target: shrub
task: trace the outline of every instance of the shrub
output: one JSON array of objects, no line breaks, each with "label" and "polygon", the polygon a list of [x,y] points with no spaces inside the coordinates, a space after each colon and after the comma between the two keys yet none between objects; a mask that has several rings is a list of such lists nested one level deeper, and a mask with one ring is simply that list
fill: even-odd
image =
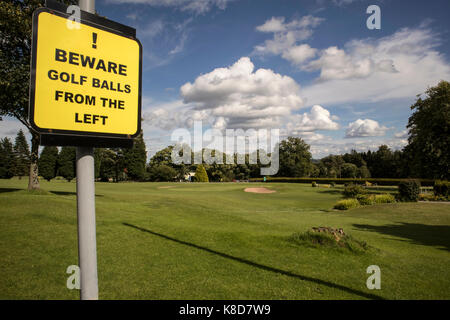
[{"label": "shrub", "polygon": [[359,207],[359,203],[357,199],[345,199],[339,201],[334,205],[334,209],[343,210],[347,210],[353,208]]},{"label": "shrub", "polygon": [[379,204],[382,203],[395,203],[396,201],[394,196],[390,194],[382,194],[380,195],[375,195],[375,203]]},{"label": "shrub", "polygon": [[333,187],[335,187],[336,184],[333,180],[331,183],[330,181],[330,186]]},{"label": "shrub", "polygon": [[358,196],[356,195],[365,194],[366,192],[366,190],[360,186],[359,185],[349,184],[344,188],[343,194],[345,197],[350,198],[355,198]]},{"label": "shrub", "polygon": [[199,164],[201,165],[198,165],[196,170],[195,177],[195,181],[198,182],[209,182],[208,176],[206,171],[203,165]]},{"label": "shrub", "polygon": [[359,195],[358,194],[357,199],[360,205],[373,205],[375,202],[375,196],[371,195]]},{"label": "shrub", "polygon": [[448,181],[436,180],[433,188],[434,194],[437,196],[441,196],[448,197],[450,185],[450,182]]},{"label": "shrub", "polygon": [[371,183],[367,181],[365,181],[364,185],[367,186],[372,186],[372,183]]},{"label": "shrub", "polygon": [[410,201],[414,202],[418,201],[420,190],[420,182],[416,180],[411,179],[399,183],[398,187],[399,193],[398,197],[400,201]]},{"label": "shrub", "polygon": [[312,183],[312,187],[318,187],[317,183],[314,181]]}]

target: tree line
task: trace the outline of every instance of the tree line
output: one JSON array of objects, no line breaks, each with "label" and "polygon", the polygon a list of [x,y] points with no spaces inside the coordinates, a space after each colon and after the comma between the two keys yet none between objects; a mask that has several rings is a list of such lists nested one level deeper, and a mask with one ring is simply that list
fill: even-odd
[{"label": "tree line", "polygon": [[[276,176],[281,177],[346,178],[405,178],[450,179],[449,131],[450,127],[450,83],[442,80],[437,86],[427,89],[426,98],[418,97],[415,104],[411,106],[413,112],[408,121],[409,136],[407,146],[401,150],[392,150],[386,145],[382,145],[375,151],[358,152],[354,150],[342,155],[329,155],[319,160],[313,160],[309,145],[299,137],[289,137],[279,143],[279,170]],[[174,181],[185,180],[185,176],[191,172],[201,173],[198,180],[223,182],[237,180],[246,180],[259,177],[262,165],[258,158],[263,150],[259,150],[253,155],[232,154],[232,164],[227,164],[227,155],[217,150],[203,150],[196,152],[190,151],[191,163],[196,158],[201,158],[206,151],[213,157],[223,159],[223,164],[216,163],[199,165],[194,164],[175,164],[172,160],[173,145],[158,151],[148,162],[142,131],[131,149],[113,148],[95,148],[95,178],[102,181]],[[33,160],[24,133],[20,130],[13,144],[7,137],[0,140],[0,178],[28,175]],[[75,147],[62,147],[60,151],[55,147],[45,147],[41,152],[38,162],[40,175],[49,181],[59,174],[70,182],[75,176]],[[250,164],[250,156],[258,159],[257,163]]]}]

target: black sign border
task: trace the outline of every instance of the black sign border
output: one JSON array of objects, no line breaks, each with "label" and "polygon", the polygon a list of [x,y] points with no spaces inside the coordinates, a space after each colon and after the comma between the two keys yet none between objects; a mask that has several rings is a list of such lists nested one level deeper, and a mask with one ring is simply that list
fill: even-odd
[{"label": "black sign border", "polygon": [[36,9],[33,14],[32,23],[32,50],[30,72],[29,114],[29,119],[32,129],[41,135],[41,145],[61,145],[103,147],[117,147],[121,146],[128,147],[133,144],[133,138],[137,137],[141,132],[141,119],[142,81],[142,45],[139,40],[135,37],[135,29],[81,10],[81,16],[80,23],[136,41],[139,47],[139,82],[137,130],[133,135],[122,134],[106,133],[85,131],[67,130],[40,128],[34,121],[36,78],[37,50],[37,36],[39,15],[45,12],[68,19],[70,15],[62,11],[68,6],[62,5],[54,6],[53,1],[49,1],[50,8],[44,7]]}]

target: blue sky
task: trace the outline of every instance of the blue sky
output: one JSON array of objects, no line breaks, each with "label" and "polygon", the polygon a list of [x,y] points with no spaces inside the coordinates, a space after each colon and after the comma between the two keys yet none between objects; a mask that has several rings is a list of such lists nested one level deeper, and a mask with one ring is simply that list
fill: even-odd
[{"label": "blue sky", "polygon": [[[310,143],[314,158],[348,151],[374,149],[381,144],[387,144],[395,150],[406,144],[405,128],[415,96],[442,80],[450,81],[450,23],[448,17],[450,2],[446,0],[418,1],[385,0],[381,1],[343,0],[96,0],[96,9],[100,15],[136,28],[138,37],[143,45],[143,128],[149,156],[171,143],[170,136],[175,128],[191,128],[193,120],[202,120],[205,127],[219,129],[279,128],[284,136],[291,135],[300,136]],[[381,10],[381,30],[369,30],[366,26],[367,6],[377,4]],[[0,132],[10,136],[20,127],[18,122],[8,118]]]}]

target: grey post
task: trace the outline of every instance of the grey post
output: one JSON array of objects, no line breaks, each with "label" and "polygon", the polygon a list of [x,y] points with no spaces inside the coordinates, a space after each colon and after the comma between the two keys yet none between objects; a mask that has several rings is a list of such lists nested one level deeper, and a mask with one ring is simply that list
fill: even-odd
[{"label": "grey post", "polygon": [[[98,295],[97,255],[96,248],[96,232],[95,209],[95,186],[94,181],[95,177],[94,168],[94,148],[90,147],[76,147],[76,163],[77,205],[78,229],[78,241],[81,293],[81,300],[98,300]],[[95,13],[95,0],[79,0],[79,5],[80,9],[91,13]]]}]

